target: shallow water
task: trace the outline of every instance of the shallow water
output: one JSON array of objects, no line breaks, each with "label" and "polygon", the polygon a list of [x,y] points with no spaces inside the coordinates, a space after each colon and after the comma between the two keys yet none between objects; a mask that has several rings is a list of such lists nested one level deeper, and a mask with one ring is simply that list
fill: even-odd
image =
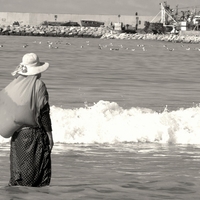
[{"label": "shallow water", "polygon": [[192,146],[170,145],[136,144],[118,144],[114,145],[56,145],[52,156],[53,162],[53,176],[51,186],[40,188],[14,187],[5,187],[8,176],[6,169],[8,169],[7,161],[4,156],[1,162],[3,161],[7,164],[1,167],[1,199],[44,199],[42,198],[55,199],[186,199],[199,199],[200,192],[199,191],[200,178],[199,171],[199,156],[200,148]]},{"label": "shallow water", "polygon": [[[200,179],[199,168],[200,160],[199,156],[200,150],[199,122],[200,118],[199,103],[199,79],[200,75],[199,68],[199,45],[161,42],[162,41],[107,40],[79,38],[67,38],[0,36],[0,43],[4,45],[0,49],[0,74],[1,78],[0,88],[2,88],[12,80],[10,74],[21,60],[22,55],[28,52],[35,52],[39,55],[41,60],[49,62],[52,67],[41,76],[48,87],[50,98],[51,110],[53,130],[55,141],[55,146],[52,153],[52,166],[53,172],[51,186],[42,188],[7,187],[9,176],[9,140],[1,140],[0,167],[0,199],[82,199],[128,199],[199,199],[200,195],[199,189]],[[49,48],[49,41],[53,43],[53,47],[59,48]],[[26,43],[28,47],[23,48]]]}]

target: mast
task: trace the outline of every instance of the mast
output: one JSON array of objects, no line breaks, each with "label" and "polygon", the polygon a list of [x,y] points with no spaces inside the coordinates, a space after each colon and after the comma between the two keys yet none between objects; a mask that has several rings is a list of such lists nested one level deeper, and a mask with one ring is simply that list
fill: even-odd
[{"label": "mast", "polygon": [[164,23],[166,23],[165,19],[165,15],[166,15],[165,9],[162,3],[160,4],[161,6],[161,24],[162,22],[164,27],[166,24]]},{"label": "mast", "polygon": [[[163,23],[163,26],[168,26],[170,25],[166,25],[166,16],[167,16],[172,20],[173,20],[174,23],[178,23],[177,22],[166,9],[163,5],[164,4],[160,3],[161,7],[161,12],[160,10],[161,14],[161,23]],[[170,26],[172,26],[171,24]]]},{"label": "mast", "polygon": [[172,20],[173,20],[174,23],[177,24],[177,22],[166,9],[163,5],[164,4],[160,3],[160,9],[159,13],[150,21],[153,22],[158,16],[159,14],[160,16],[160,21],[163,25],[164,26],[170,26],[174,27],[174,25],[167,25],[166,22],[166,16],[167,16]]}]

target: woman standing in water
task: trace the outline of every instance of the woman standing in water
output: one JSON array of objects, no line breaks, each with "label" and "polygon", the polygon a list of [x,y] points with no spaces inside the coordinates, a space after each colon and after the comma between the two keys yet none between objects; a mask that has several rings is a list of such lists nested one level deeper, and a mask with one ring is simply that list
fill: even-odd
[{"label": "woman standing in water", "polygon": [[53,147],[53,141],[50,114],[50,107],[48,101],[48,94],[47,89],[43,81],[40,79],[41,73],[48,69],[49,65],[48,63],[39,61],[39,57],[33,53],[28,53],[23,56],[22,61],[17,68],[12,74],[15,78],[4,90],[10,104],[14,104],[14,113],[14,122],[19,126],[12,136],[11,138],[10,161],[10,179],[9,186],[28,186],[37,187],[49,185],[51,178],[51,151]]}]

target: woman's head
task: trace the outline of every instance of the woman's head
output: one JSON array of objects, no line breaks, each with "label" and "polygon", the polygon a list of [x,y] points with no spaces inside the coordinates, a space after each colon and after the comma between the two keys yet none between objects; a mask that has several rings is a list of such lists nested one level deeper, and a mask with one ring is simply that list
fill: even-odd
[{"label": "woman's head", "polygon": [[14,77],[17,74],[19,74],[27,76],[40,74],[48,69],[49,65],[49,63],[45,62],[40,62],[39,57],[34,53],[28,53],[23,56],[22,61],[17,68],[12,74]]}]

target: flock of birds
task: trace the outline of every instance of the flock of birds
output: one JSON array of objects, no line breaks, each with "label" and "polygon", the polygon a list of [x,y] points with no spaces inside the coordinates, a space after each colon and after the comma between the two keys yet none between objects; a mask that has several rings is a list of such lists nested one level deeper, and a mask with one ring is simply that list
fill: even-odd
[{"label": "flock of birds", "polygon": [[[143,44],[137,44],[135,48],[126,47],[123,45],[122,44],[118,45],[114,45],[113,43],[108,43],[110,44],[98,44],[97,48],[100,50],[105,49],[109,49],[111,51],[118,51],[122,49],[126,50],[135,51],[139,49],[143,51],[147,51],[147,49],[149,46],[148,47]],[[46,42],[49,49],[58,49],[60,44],[64,41],[56,41],[54,42],[52,41],[48,41]],[[181,47],[185,49],[187,51],[193,50],[200,51],[200,48],[198,47],[192,48],[189,46],[182,44],[181,43]],[[90,45],[90,41],[87,40],[84,45],[81,45],[80,47],[81,49],[86,47]],[[169,51],[175,51],[175,48],[172,48],[168,47],[166,44],[162,47]],[[40,42],[35,41],[32,43],[39,44],[46,43],[44,42],[38,41]],[[73,44],[69,42],[65,42],[65,45],[69,46],[73,45]],[[31,44],[25,44],[21,46],[24,48],[30,47],[28,46]],[[5,46],[2,44],[0,44],[0,48],[2,48]],[[151,46],[153,46],[152,44]],[[150,50],[149,48],[148,50]]]},{"label": "flock of birds", "polygon": [[[193,49],[190,47],[189,46],[185,47],[186,46],[182,44],[181,47],[185,49],[187,51],[193,50],[200,51],[200,48],[196,47]],[[168,45],[163,45],[163,47],[170,51],[174,51],[175,49],[174,48],[170,48],[166,46]]]}]

